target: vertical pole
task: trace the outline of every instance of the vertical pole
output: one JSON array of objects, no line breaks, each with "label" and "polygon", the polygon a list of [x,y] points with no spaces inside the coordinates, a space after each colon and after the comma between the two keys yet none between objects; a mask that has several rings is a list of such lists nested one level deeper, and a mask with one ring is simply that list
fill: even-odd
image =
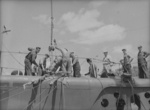
[{"label": "vertical pole", "polygon": [[126,108],[127,106],[126,110],[132,110],[131,105],[131,97],[130,93],[127,93],[126,96]]},{"label": "vertical pole", "polygon": [[[53,27],[54,29],[53,21],[54,17],[53,19],[53,7],[52,0],[51,1],[51,34],[50,38],[51,36],[50,41],[50,46],[53,46]],[[52,63],[54,58],[53,57],[53,50],[50,51],[50,57],[51,55],[50,60],[51,65]]]},{"label": "vertical pole", "polygon": [[2,46],[2,37],[0,33],[0,76],[2,75],[2,66],[1,68],[2,63],[1,62],[2,62],[1,58],[2,58],[1,54]]},{"label": "vertical pole", "polygon": [[51,44],[49,45],[53,45],[53,7],[52,0],[51,1],[51,42],[50,40]]}]

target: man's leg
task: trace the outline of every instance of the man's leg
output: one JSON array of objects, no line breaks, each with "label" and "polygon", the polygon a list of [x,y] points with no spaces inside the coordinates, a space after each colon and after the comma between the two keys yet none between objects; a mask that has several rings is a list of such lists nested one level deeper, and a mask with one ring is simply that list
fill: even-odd
[{"label": "man's leg", "polygon": [[148,70],[146,65],[142,65],[142,69],[144,77],[145,78],[149,78],[147,77],[148,75]]},{"label": "man's leg", "polygon": [[25,70],[26,74],[31,76],[32,75],[32,71],[31,64],[27,59],[25,62]]}]

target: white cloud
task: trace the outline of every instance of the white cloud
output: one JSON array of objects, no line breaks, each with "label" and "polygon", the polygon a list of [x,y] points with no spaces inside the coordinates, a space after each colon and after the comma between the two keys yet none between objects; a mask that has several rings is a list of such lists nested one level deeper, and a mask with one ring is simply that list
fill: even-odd
[{"label": "white cloud", "polygon": [[77,14],[72,12],[67,13],[63,15],[60,21],[60,23],[61,23],[66,26],[67,29],[71,32],[79,32],[89,29],[99,27],[103,25],[103,23],[99,21],[98,22],[98,17],[99,19],[100,15],[99,11],[95,10],[92,10],[86,11],[83,9],[81,9]]},{"label": "white cloud", "polygon": [[[116,24],[111,24],[105,25],[103,21],[101,20],[100,22],[100,12],[98,9],[94,8],[91,10],[86,10],[83,8],[76,13],[72,12],[69,12],[63,15],[60,20],[59,23],[59,25],[63,27],[62,30],[66,31],[67,30],[71,32],[72,33],[78,33],[76,34],[80,35],[73,39],[71,39],[72,42],[82,44],[87,44],[89,45],[101,43],[111,41],[117,41],[121,40],[125,38],[125,28],[122,27]],[[99,6],[103,4],[103,2],[93,1],[95,2],[91,2],[90,5],[97,6]]]},{"label": "white cloud", "polygon": [[38,15],[40,16],[32,17],[32,19],[40,22],[41,23],[46,25],[51,23],[51,20],[49,16],[47,15]]},{"label": "white cloud", "polygon": [[124,31],[125,29],[121,27],[118,25],[108,25],[104,26],[94,30],[87,30],[79,33],[80,37],[78,39],[72,40],[73,42],[85,44],[93,44],[102,43],[108,41],[116,41],[124,39],[125,36]]},{"label": "white cloud", "polygon": [[105,1],[101,1],[95,0],[97,1],[93,1],[89,3],[89,6],[93,8],[97,8],[101,6],[107,2]]}]

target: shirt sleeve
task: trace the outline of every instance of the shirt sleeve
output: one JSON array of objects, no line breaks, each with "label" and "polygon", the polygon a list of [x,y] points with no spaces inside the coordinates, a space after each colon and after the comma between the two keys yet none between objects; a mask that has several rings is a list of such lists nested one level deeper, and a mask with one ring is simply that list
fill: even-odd
[{"label": "shirt sleeve", "polygon": [[32,62],[34,62],[36,58],[36,53],[34,52],[32,52]]},{"label": "shirt sleeve", "polygon": [[132,58],[128,55],[127,56],[128,58]]},{"label": "shirt sleeve", "polygon": [[107,57],[111,62],[112,58],[109,54]]},{"label": "shirt sleeve", "polygon": [[70,73],[71,73],[72,70],[71,61],[72,60],[68,59],[67,68],[67,72]]}]

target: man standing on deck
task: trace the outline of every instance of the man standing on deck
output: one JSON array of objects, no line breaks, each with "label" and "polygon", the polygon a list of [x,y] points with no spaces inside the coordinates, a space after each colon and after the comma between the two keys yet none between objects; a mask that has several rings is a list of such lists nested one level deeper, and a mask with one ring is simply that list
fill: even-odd
[{"label": "man standing on deck", "polygon": [[46,72],[46,67],[47,67],[46,63],[47,65],[47,60],[49,57],[49,55],[47,54],[45,54],[44,58],[40,59],[39,64],[39,70],[38,74],[39,76],[43,76]]},{"label": "man standing on deck", "polygon": [[31,77],[32,73],[32,64],[36,65],[38,68],[38,65],[35,60],[36,60],[37,54],[40,52],[41,48],[40,47],[36,47],[36,49],[31,50],[28,54],[28,56],[27,54],[24,61],[25,65],[25,75],[30,75]]},{"label": "man standing on deck", "polygon": [[126,73],[132,75],[131,64],[131,63],[133,59],[134,58],[132,58],[127,54],[126,49],[122,49],[123,53],[123,67],[124,71],[123,69],[124,73]]},{"label": "man standing on deck", "polygon": [[89,72],[84,75],[90,75],[90,77],[97,78],[97,74],[98,70],[96,65],[94,64],[90,58],[85,59],[87,60],[87,64],[88,62],[90,66],[89,67]]},{"label": "man standing on deck", "polygon": [[58,74],[64,75],[69,77],[72,76],[72,72],[71,59],[69,57],[68,52],[65,48],[65,50],[60,48],[60,47],[57,46],[56,40],[54,40],[55,49],[56,49],[61,52],[62,56],[62,57],[57,63],[53,70],[58,70],[56,69],[60,68],[60,72],[59,70]]},{"label": "man standing on deck", "polygon": [[108,56],[108,52],[106,50],[104,53],[103,64],[103,68],[101,76],[102,78],[107,77],[108,77],[109,74],[112,74],[112,70],[111,67],[111,65],[112,67],[111,62],[112,64],[110,56]]},{"label": "man standing on deck", "polygon": [[139,74],[139,78],[148,78],[147,74],[148,76],[148,70],[146,58],[150,55],[150,53],[149,53],[142,51],[142,46],[139,46],[138,49],[139,50],[138,55],[138,64]]},{"label": "man standing on deck", "polygon": [[73,77],[80,77],[81,76],[80,71],[81,69],[80,64],[77,57],[73,54],[75,53],[73,52],[70,53],[70,58],[72,58],[72,62],[73,72]]}]

